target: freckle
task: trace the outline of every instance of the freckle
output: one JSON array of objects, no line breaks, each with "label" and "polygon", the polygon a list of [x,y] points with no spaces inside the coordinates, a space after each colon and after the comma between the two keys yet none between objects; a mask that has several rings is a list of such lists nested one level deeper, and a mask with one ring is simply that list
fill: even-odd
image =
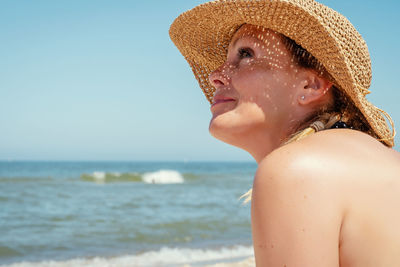
[{"label": "freckle", "polygon": [[308,198],[307,195],[304,195],[304,199],[307,199]]},{"label": "freckle", "polygon": [[305,232],[305,228],[302,228],[302,232]]}]

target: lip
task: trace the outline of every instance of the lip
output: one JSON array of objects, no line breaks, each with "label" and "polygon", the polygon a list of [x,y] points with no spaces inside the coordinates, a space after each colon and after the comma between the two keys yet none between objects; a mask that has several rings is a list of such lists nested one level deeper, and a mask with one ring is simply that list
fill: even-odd
[{"label": "lip", "polygon": [[221,95],[215,95],[213,99],[213,102],[211,106],[212,107],[221,103],[232,102],[232,101],[236,101],[235,99],[227,96]]}]

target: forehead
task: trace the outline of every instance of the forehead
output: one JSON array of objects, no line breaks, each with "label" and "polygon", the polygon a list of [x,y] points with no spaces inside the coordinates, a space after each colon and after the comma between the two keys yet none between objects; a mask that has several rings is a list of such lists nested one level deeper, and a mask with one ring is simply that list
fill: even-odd
[{"label": "forehead", "polygon": [[236,31],[231,40],[230,45],[233,46],[241,39],[252,39],[256,41],[263,41],[264,43],[267,41],[271,41],[275,40],[277,43],[280,39],[280,34],[270,29],[259,26],[248,24],[244,24]]}]

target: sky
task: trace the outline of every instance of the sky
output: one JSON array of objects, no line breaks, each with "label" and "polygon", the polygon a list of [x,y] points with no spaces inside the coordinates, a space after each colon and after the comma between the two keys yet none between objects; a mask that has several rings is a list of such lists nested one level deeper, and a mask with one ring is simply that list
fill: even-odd
[{"label": "sky", "polygon": [[[129,0],[74,0],[64,1],[42,0],[1,0],[0,8],[0,160],[65,160],[182,161],[253,161],[248,153],[214,139],[208,132],[208,126],[211,115],[208,102],[202,93],[187,63],[169,38],[168,31],[170,25],[179,14],[206,1],[180,0],[139,1]],[[398,16],[400,1],[388,0],[383,2],[368,0],[321,0],[320,2],[338,11],[347,17],[366,40],[371,55],[373,76],[369,101],[388,112],[400,128],[400,93],[399,86],[400,34]],[[398,144],[400,140],[398,135],[395,140]],[[399,151],[399,144],[394,148]]]}]

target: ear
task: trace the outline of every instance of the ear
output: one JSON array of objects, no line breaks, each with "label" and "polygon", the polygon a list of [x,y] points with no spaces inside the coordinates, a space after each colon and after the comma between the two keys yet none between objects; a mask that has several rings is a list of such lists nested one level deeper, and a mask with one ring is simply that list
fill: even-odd
[{"label": "ear", "polygon": [[298,103],[301,105],[307,105],[316,103],[322,100],[334,84],[325,78],[321,77],[311,70],[306,70],[302,76],[300,85],[298,92]]}]

